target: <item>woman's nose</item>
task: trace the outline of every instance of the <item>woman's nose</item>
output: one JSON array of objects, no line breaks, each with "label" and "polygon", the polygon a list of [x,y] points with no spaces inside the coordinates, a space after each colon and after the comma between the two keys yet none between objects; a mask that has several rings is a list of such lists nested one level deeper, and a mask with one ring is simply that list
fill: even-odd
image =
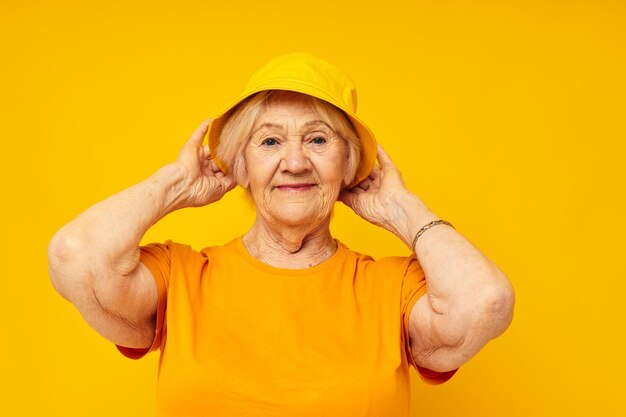
[{"label": "woman's nose", "polygon": [[282,170],[297,174],[311,169],[311,164],[308,153],[299,139],[293,141],[289,141],[283,149],[282,166]]}]

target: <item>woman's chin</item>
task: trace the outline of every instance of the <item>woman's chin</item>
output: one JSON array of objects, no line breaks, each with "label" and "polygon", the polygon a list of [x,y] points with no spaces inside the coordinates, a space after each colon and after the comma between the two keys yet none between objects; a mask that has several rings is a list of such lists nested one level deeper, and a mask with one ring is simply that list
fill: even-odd
[{"label": "woman's chin", "polygon": [[326,216],[319,211],[311,210],[311,206],[305,207],[298,209],[292,205],[288,207],[282,207],[287,210],[280,210],[273,214],[273,221],[289,226],[295,227],[296,226],[314,226],[324,221],[330,214]]}]

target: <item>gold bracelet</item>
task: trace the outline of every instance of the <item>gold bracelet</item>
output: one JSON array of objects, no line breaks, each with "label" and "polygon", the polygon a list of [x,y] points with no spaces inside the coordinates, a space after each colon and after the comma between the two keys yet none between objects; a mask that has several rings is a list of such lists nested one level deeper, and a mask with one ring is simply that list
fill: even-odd
[{"label": "gold bracelet", "polygon": [[429,223],[424,226],[418,231],[413,240],[412,245],[412,249],[415,250],[415,246],[418,239],[425,231],[431,227],[432,227],[439,224],[445,224],[450,226],[454,228],[454,226],[450,223],[444,220],[437,220]]}]

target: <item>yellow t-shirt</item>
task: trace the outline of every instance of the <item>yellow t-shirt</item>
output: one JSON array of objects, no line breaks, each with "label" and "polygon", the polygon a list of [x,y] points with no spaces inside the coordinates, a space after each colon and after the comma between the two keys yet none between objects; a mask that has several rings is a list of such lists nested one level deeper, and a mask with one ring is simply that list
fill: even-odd
[{"label": "yellow t-shirt", "polygon": [[375,261],[371,257],[354,252],[338,241],[338,251],[324,262],[308,269],[292,270],[272,267],[250,256],[239,237],[226,244],[195,251],[188,246],[168,241],[164,244],[151,244],[141,248],[141,260],[152,272],[158,287],[158,302],[155,340],[150,348],[145,350],[117,347],[124,355],[136,359],[153,350],[161,349],[157,387],[157,416],[177,417],[208,416],[232,417],[285,416],[409,416],[410,392],[409,365],[415,366],[424,381],[433,385],[447,381],[456,372],[438,373],[416,367],[410,354],[408,320],[413,304],[427,291],[424,274],[416,257],[389,257]]}]

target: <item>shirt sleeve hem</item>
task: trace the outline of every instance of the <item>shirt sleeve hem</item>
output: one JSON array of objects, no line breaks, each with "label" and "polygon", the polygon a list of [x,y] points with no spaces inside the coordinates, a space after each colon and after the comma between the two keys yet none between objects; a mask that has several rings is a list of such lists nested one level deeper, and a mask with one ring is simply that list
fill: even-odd
[{"label": "shirt sleeve hem", "polygon": [[450,371],[442,372],[435,371],[416,365],[416,368],[421,379],[426,383],[430,385],[438,385],[447,382],[458,370],[458,368]]},{"label": "shirt sleeve hem", "polygon": [[410,350],[410,343],[409,320],[411,312],[418,300],[427,293],[427,286],[425,282],[419,287],[408,304],[404,317],[403,324],[404,332],[403,336],[407,342],[406,341],[407,350],[406,352],[408,363],[416,369],[421,379],[426,383],[430,385],[438,385],[447,382],[458,370],[458,368],[447,372],[440,372],[431,370],[417,365]]},{"label": "shirt sleeve hem", "polygon": [[155,335],[151,346],[147,348],[133,348],[122,346],[116,344],[118,351],[128,358],[136,360],[141,358],[150,352],[158,350],[161,346],[162,334],[164,323],[166,297],[167,293],[167,285],[164,279],[157,263],[153,257],[147,256],[143,248],[141,248],[140,260],[150,271],[157,285],[158,296],[157,313],[155,329]]}]

